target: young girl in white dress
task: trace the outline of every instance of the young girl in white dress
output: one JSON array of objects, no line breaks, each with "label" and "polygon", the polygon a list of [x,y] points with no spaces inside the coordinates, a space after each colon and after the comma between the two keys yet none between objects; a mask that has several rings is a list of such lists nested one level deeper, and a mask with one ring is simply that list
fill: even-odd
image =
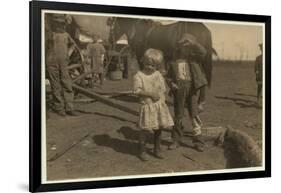
[{"label": "young girl in white dress", "polygon": [[144,161],[148,161],[145,144],[146,144],[146,135],[150,132],[154,132],[154,155],[158,158],[162,159],[163,157],[160,152],[161,136],[161,129],[166,128],[172,127],[174,123],[169,110],[165,102],[165,94],[166,90],[164,78],[161,74],[157,69],[163,62],[163,55],[160,50],[152,49],[148,49],[145,53],[143,62],[144,65],[143,70],[137,72],[134,78],[134,93],[139,96],[141,104],[140,110],[138,127],[141,129],[140,134],[140,159]]}]

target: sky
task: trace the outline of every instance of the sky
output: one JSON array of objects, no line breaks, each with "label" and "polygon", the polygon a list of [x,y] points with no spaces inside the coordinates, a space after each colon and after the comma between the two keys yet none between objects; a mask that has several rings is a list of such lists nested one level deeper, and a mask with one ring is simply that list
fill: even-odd
[{"label": "sky", "polygon": [[262,26],[250,25],[240,25],[242,24],[237,25],[229,24],[209,23],[205,23],[210,30],[212,34],[213,46],[216,50],[218,52],[219,58],[223,59],[240,60],[241,58],[244,60],[255,60],[256,56],[260,54],[258,44],[263,42],[263,30]]}]

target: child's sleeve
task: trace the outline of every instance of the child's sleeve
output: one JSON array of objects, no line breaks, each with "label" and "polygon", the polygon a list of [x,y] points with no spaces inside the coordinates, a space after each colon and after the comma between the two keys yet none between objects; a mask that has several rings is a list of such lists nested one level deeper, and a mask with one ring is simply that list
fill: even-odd
[{"label": "child's sleeve", "polygon": [[141,79],[138,73],[134,76],[133,83],[133,89],[134,93],[138,93],[142,91],[143,89],[143,87]]},{"label": "child's sleeve", "polygon": [[207,52],[207,51],[201,44],[196,42],[196,43],[193,44],[193,48],[196,55],[197,54],[199,57],[204,58],[206,56]]}]

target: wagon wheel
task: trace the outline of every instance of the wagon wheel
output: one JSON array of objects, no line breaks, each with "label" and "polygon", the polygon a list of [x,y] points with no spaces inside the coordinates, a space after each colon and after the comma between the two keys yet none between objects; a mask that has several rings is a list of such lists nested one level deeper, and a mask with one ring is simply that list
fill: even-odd
[{"label": "wagon wheel", "polygon": [[[70,61],[68,66],[67,69],[69,70],[69,74],[72,80],[72,82],[82,87],[86,87],[86,76],[83,75],[86,73],[86,68],[84,56],[81,49],[76,45],[73,44],[69,49],[69,57]],[[75,97],[78,93],[75,93],[74,91],[74,93]]]}]

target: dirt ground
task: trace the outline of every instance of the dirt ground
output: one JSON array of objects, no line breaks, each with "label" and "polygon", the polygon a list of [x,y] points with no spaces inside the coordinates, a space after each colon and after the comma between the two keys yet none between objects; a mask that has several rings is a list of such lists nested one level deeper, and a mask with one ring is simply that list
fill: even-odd
[{"label": "dirt ground", "polygon": [[[63,155],[52,161],[47,161],[47,180],[59,180],[131,175],[165,173],[225,169],[225,160],[222,149],[213,145],[208,141],[204,152],[199,152],[192,148],[191,139],[187,137],[184,138],[185,145],[175,150],[168,150],[167,148],[171,140],[169,132],[164,132],[162,136],[162,148],[165,159],[160,160],[151,155],[149,162],[143,162],[137,157],[138,149],[138,130],[136,126],[137,117],[127,113],[103,104],[97,101],[86,101],[86,97],[78,96],[75,103],[75,107],[80,114],[78,117],[68,117],[62,118],[51,112],[46,124],[47,144],[47,159],[53,158],[57,154],[73,144],[72,148],[68,149]],[[214,64],[213,79],[212,87],[208,91],[206,110],[200,115],[205,127],[213,127],[230,125],[235,129],[243,130],[260,143],[262,139],[262,109],[257,107],[255,101],[256,89],[253,64],[225,63],[220,64]],[[130,71],[130,78],[127,80],[116,81],[106,80],[104,84],[103,92],[110,91],[122,91],[129,90],[132,86],[132,75],[138,70],[132,65]],[[122,96],[113,99],[135,109],[138,110],[138,102],[136,98]],[[190,123],[188,119],[184,121],[186,132],[190,129]],[[148,146],[150,152],[152,152],[153,143],[151,134]],[[171,113],[173,111],[172,104],[170,106]]]}]

